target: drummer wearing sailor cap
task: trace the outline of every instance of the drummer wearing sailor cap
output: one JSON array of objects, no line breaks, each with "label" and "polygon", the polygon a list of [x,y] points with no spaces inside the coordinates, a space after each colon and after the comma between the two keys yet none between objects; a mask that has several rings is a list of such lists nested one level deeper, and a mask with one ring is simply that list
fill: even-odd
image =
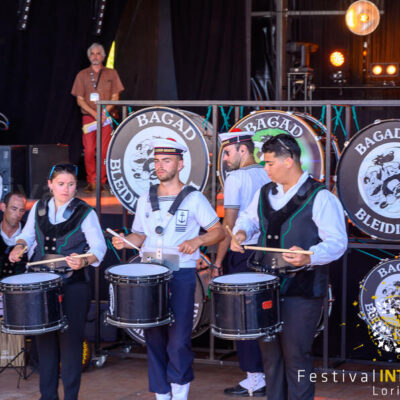
[{"label": "drummer wearing sailor cap", "polygon": [[[220,140],[223,147],[223,159],[230,171],[224,183],[224,208],[225,214],[222,227],[228,226],[232,229],[238,216],[250,203],[256,191],[270,180],[262,165],[257,164],[254,158],[254,144],[252,140],[253,132],[245,132],[236,128],[227,133],[223,133],[219,135]],[[223,390],[226,395],[247,397],[251,394],[258,397],[265,396],[265,383],[261,353],[257,340],[248,340],[244,341],[237,341],[236,345],[240,368],[247,373],[247,377],[235,386]],[[244,253],[228,252],[230,241],[230,235],[226,232],[226,238],[218,246],[215,265],[221,270],[223,264],[226,273],[248,272],[247,261],[252,251],[247,249]],[[258,233],[248,239],[245,244],[249,245],[258,243]]]},{"label": "drummer wearing sailor cap", "polygon": [[[139,198],[131,234],[126,238],[141,249],[142,261],[158,261],[173,271],[173,278],[170,284],[171,297],[170,304],[174,317],[173,325],[146,329],[145,334],[148,356],[149,390],[155,393],[158,400],[179,399],[187,399],[190,382],[194,379],[192,367],[193,355],[191,348],[191,336],[194,308],[195,274],[196,261],[200,257],[199,248],[217,243],[224,237],[223,231],[215,212],[203,194],[180,181],[179,173],[183,168],[183,153],[188,150],[185,145],[169,138],[159,138],[154,140],[154,160],[155,170],[160,183],[151,187],[148,193]],[[121,239],[114,237],[113,244],[118,250],[128,246]],[[199,236],[200,227],[208,232]]]}]

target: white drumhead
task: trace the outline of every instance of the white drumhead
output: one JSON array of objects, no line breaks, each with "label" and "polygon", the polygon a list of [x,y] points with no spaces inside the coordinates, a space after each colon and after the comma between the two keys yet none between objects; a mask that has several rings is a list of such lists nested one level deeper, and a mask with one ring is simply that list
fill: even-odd
[{"label": "white drumhead", "polygon": [[5,278],[1,280],[1,283],[7,284],[24,285],[32,284],[51,281],[60,278],[60,276],[54,274],[42,272],[31,272],[33,273],[28,273],[10,276]]},{"label": "white drumhead", "polygon": [[169,269],[160,265],[156,264],[140,264],[135,263],[131,264],[123,264],[115,266],[109,268],[109,273],[116,275],[128,276],[135,277],[139,277],[157,275],[165,273],[169,271]]},{"label": "white drumhead", "polygon": [[264,283],[276,279],[276,276],[267,274],[255,273],[239,273],[235,274],[223,275],[212,280],[216,283],[231,284],[243,284],[260,283]]}]

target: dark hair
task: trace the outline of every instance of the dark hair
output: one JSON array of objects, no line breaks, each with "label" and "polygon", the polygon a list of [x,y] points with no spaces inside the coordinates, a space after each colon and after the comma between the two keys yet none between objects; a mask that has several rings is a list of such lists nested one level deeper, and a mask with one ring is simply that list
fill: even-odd
[{"label": "dark hair", "polygon": [[255,146],[253,141],[252,140],[248,140],[246,141],[240,142],[236,144],[236,150],[238,151],[241,145],[245,146],[250,154],[253,154],[254,152]]},{"label": "dark hair", "polygon": [[300,164],[301,150],[296,140],[291,135],[287,134],[279,134],[275,136],[267,136],[264,141],[262,148],[262,153],[275,153],[275,157],[291,157],[296,163]]},{"label": "dark hair", "polygon": [[68,163],[64,164],[57,164],[53,165],[50,171],[48,180],[49,179],[51,181],[55,178],[61,173],[66,172],[72,174],[77,180],[78,168],[76,165]]},{"label": "dark hair", "polygon": [[9,202],[12,196],[15,196],[23,198],[26,200],[26,197],[22,192],[18,191],[14,191],[7,193],[2,201],[4,202],[7,208],[9,203]]}]

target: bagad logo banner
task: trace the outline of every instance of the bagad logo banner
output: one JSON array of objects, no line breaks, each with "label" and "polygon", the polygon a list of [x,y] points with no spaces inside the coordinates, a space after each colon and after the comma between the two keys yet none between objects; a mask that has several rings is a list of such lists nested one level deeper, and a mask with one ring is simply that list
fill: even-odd
[{"label": "bagad logo banner", "polygon": [[339,161],[337,175],[338,193],[343,205],[351,220],[363,231],[371,236],[387,240],[400,240],[400,139],[400,120],[387,120],[368,126],[354,136],[345,149]]},{"label": "bagad logo banner", "polygon": [[[245,131],[254,132],[253,139],[255,146],[254,156],[257,163],[263,162],[263,154],[261,150],[264,141],[267,136],[275,136],[282,133],[288,134],[294,137],[299,145],[301,150],[301,160],[302,168],[310,173],[316,180],[324,180],[324,158],[322,145],[310,125],[300,118],[288,112],[264,110],[251,113],[235,124],[232,128],[239,128]],[[223,183],[226,177],[227,169],[223,162],[223,147],[219,154],[219,160],[218,164],[220,177]]]},{"label": "bagad logo banner", "polygon": [[124,120],[117,129],[110,143],[107,155],[107,174],[110,186],[114,194],[129,211],[134,212],[138,198],[149,190],[150,185],[158,183],[154,167],[154,154],[152,145],[154,138],[171,138],[187,146],[189,151],[183,154],[184,167],[180,174],[181,181],[202,191],[208,179],[209,155],[205,141],[200,131],[190,118],[178,111],[163,107],[153,107],[136,112]]}]

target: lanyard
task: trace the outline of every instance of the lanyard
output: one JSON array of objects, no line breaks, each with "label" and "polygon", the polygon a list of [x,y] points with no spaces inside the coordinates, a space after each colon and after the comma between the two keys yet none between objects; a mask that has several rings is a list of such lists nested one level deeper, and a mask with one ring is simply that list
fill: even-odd
[{"label": "lanyard", "polygon": [[99,72],[97,80],[97,82],[95,82],[94,78],[94,74],[92,70],[90,73],[91,81],[94,88],[96,90],[98,86],[101,76],[102,72],[102,68]]},{"label": "lanyard", "polygon": [[173,203],[170,207],[167,213],[167,217],[166,221],[162,221],[157,193],[158,185],[152,185],[149,192],[150,196],[150,201],[153,212],[157,221],[157,225],[155,228],[155,232],[158,236],[156,258],[158,259],[162,259],[163,237],[166,229],[171,219],[175,214],[180,205],[183,201],[187,195],[196,190],[196,189],[191,186],[187,186],[182,189],[175,199]]}]

